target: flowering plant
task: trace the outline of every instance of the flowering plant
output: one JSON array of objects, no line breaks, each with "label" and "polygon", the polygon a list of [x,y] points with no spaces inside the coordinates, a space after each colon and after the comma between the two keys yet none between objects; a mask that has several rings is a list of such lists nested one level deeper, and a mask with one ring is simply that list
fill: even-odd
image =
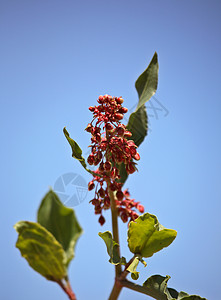
[{"label": "flowering plant", "polygon": [[[141,286],[125,278],[130,274],[133,281],[139,278],[137,267],[140,262],[146,267],[145,258],[149,258],[155,253],[170,245],[176,237],[177,231],[166,228],[160,224],[156,216],[149,213],[144,213],[144,206],[130,196],[129,190],[123,188],[126,178],[137,171],[137,161],[141,160],[137,149],[147,135],[148,121],[145,104],[156,92],[158,80],[158,63],[157,54],[155,53],[147,69],[140,75],[135,84],[139,96],[139,100],[136,110],[131,114],[127,125],[120,123],[128,109],[123,106],[124,101],[122,97],[113,97],[109,95],[98,96],[98,105],[88,107],[93,115],[92,121],[87,125],[85,130],[91,134],[91,152],[85,161],[82,155],[82,151],[78,144],[70,137],[68,131],[64,128],[64,134],[72,149],[72,154],[93,177],[88,184],[88,191],[95,190],[91,203],[93,205],[95,214],[99,216],[98,220],[101,226],[105,223],[104,210],[111,209],[112,231],[98,233],[105,243],[109,257],[109,262],[115,266],[115,281],[108,300],[117,300],[123,287],[128,288],[159,300],[198,300],[206,299],[195,295],[190,295],[167,287],[167,283],[170,277],[157,275],[151,276]],[[76,242],[82,233],[82,229],[77,220],[73,209],[68,208],[61,202],[56,194],[51,190],[44,197],[38,210],[37,222],[21,221],[15,225],[18,235],[16,246],[32,268],[47,279],[60,285],[70,300],[78,299],[71,287],[68,275],[68,267],[70,262],[74,257]],[[118,218],[129,225],[127,237],[128,247],[133,256],[128,260],[120,254],[120,248],[118,226]],[[89,166],[97,166],[95,171],[91,170]]]}]

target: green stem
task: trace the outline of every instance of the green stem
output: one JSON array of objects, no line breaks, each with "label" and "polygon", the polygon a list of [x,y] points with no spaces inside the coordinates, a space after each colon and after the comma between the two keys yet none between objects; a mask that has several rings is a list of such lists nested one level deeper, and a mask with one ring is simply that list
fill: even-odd
[{"label": "green stem", "polygon": [[[110,186],[110,180],[108,179],[106,179],[107,184],[108,188],[108,193],[110,197],[111,203],[111,209],[112,221],[112,225],[113,239],[119,246],[119,241],[118,224],[118,215],[116,205],[116,203],[113,191],[111,191]],[[115,276],[116,278],[121,275],[122,270],[121,269],[121,265],[119,264],[115,266]],[[119,257],[120,257],[120,247],[117,248],[117,249]]]}]

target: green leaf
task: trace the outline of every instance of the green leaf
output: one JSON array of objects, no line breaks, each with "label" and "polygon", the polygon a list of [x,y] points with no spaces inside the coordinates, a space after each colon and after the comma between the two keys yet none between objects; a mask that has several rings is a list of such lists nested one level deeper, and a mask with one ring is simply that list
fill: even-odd
[{"label": "green leaf", "polygon": [[47,231],[44,227],[37,223],[30,222],[24,221],[20,221],[14,225],[14,227],[18,233],[18,238],[16,243],[16,247],[20,250],[21,254],[28,262],[31,267],[36,271],[49,280],[56,281],[63,279],[67,275],[66,264],[66,255],[61,245],[54,237],[51,233]]},{"label": "green leaf", "polygon": [[139,277],[139,272],[136,271],[137,265],[138,267],[139,261],[140,261],[138,257],[135,257],[131,264],[128,266],[127,271],[129,271],[131,273],[131,277],[133,280],[137,280]]},{"label": "green leaf", "polygon": [[148,119],[146,109],[146,108],[144,105],[130,115],[128,124],[126,126],[129,132],[130,131],[132,134],[133,135],[129,138],[134,141],[134,143],[138,146],[142,143],[144,139],[147,134],[148,128]]},{"label": "green leaf", "polygon": [[139,97],[139,102],[137,106],[136,111],[146,103],[155,93],[157,88],[158,82],[158,68],[159,70],[158,61],[158,57],[156,51],[149,65],[145,71],[139,76],[135,84]]},{"label": "green leaf", "polygon": [[66,138],[70,145],[72,149],[72,157],[78,160],[85,169],[88,172],[93,175],[94,173],[94,172],[87,168],[87,165],[83,156],[82,155],[82,151],[78,144],[71,138],[68,132],[65,127],[64,127],[63,131]]},{"label": "green leaf", "polygon": [[[109,254],[110,258],[109,262],[116,265],[120,263],[121,263],[121,259],[118,253],[118,250],[119,244],[114,241],[112,237],[112,233],[109,231],[107,231],[103,233],[99,232],[98,234],[104,241],[106,245],[108,254]],[[123,259],[122,262],[126,261],[125,260],[125,258],[121,258]]]},{"label": "green leaf", "polygon": [[200,296],[196,295],[189,295],[186,293],[181,291],[178,296],[177,300],[206,300],[206,298],[201,298]]},{"label": "green leaf", "polygon": [[170,276],[166,275],[166,277],[164,277],[160,275],[154,275],[150,277],[143,283],[144,288],[145,287],[149,289],[147,290],[151,290],[152,293],[154,298],[160,300],[207,300],[204,298],[199,297],[201,296],[191,295],[191,296],[184,292],[182,292],[178,293],[175,289],[169,288],[167,286],[168,281],[170,278]]},{"label": "green leaf", "polygon": [[59,199],[57,195],[51,190],[45,195],[42,201],[38,210],[37,221],[43,226],[49,231],[50,231],[57,240],[62,246],[66,253],[67,257],[67,266],[74,256],[74,252],[77,241],[83,231],[77,220],[74,210],[63,205],[63,204]]},{"label": "green leaf", "polygon": [[145,71],[139,76],[135,84],[139,97],[139,101],[136,110],[130,116],[129,121],[127,125],[127,129],[133,134],[131,138],[135,143],[138,147],[142,143],[144,139],[147,134],[148,126],[148,121],[146,109],[145,104],[155,93],[157,89],[158,81],[158,68],[159,70],[157,53],[155,53],[149,65]]},{"label": "green leaf", "polygon": [[126,171],[125,165],[124,163],[120,163],[122,164],[118,165],[118,167],[120,174],[120,179],[118,180],[117,181],[123,184],[124,184],[128,177],[128,175]]},{"label": "green leaf", "polygon": [[141,255],[143,257],[151,257],[155,253],[168,246],[172,243],[178,233],[174,230],[165,228],[161,225],[159,223],[156,216],[152,215],[148,213],[146,213],[135,219],[137,220],[129,222],[128,237],[128,247],[132,253]]},{"label": "green leaf", "polygon": [[[155,93],[157,88],[158,82],[158,68],[159,70],[157,53],[155,53],[149,65],[145,71],[140,75],[135,84],[139,97],[139,101],[136,110],[130,115],[128,123],[126,127],[133,135],[129,138],[134,141],[137,146],[138,146],[142,143],[146,136],[148,131],[148,118],[146,110],[145,103],[150,100],[150,99]],[[120,173],[121,179],[118,181],[124,184],[128,177],[124,164],[120,164]]]},{"label": "green leaf", "polygon": [[[150,277],[143,283],[144,288],[145,287],[147,287],[147,288],[152,290],[156,296],[156,299],[163,300],[170,300],[174,299],[170,294],[167,287],[167,283],[170,278],[170,276],[166,275],[168,276],[164,277],[160,275],[154,275]],[[177,294],[178,296],[178,293]]]}]

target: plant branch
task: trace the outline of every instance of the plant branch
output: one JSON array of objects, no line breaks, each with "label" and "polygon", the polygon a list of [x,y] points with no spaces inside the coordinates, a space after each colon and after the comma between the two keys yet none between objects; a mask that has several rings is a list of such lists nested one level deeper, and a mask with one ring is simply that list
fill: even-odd
[{"label": "plant branch", "polygon": [[147,295],[155,299],[160,300],[167,300],[167,296],[166,295],[156,291],[151,288],[145,286],[141,286],[129,281],[125,279],[123,280],[119,280],[120,282],[119,284],[123,287],[129,288],[130,289]]}]

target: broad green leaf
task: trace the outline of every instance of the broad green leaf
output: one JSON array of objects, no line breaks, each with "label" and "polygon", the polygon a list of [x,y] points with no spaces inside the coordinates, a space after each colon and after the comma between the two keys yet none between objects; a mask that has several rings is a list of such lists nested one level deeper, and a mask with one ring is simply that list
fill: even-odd
[{"label": "broad green leaf", "polygon": [[[145,103],[150,100],[150,99],[155,93],[157,88],[158,82],[158,68],[159,70],[157,53],[155,53],[149,65],[145,71],[139,76],[135,84],[139,97],[139,101],[135,111],[130,115],[128,123],[126,127],[132,133],[132,137],[130,139],[134,141],[137,146],[138,146],[142,143],[144,139],[147,134],[148,128],[148,118],[146,110]],[[124,164],[120,164],[120,175],[121,177],[119,181],[124,184],[128,177]]]},{"label": "broad green leaf", "polygon": [[146,213],[135,219],[137,220],[129,222],[128,237],[128,247],[132,253],[141,255],[143,257],[151,257],[153,254],[170,245],[176,237],[177,233],[176,231],[171,229],[167,229],[160,225],[156,217],[157,216],[152,215],[148,213]]},{"label": "broad green leaf", "polygon": [[136,269],[139,263],[139,258],[137,257],[135,257],[132,263],[128,266],[127,271],[129,271],[131,273],[131,277],[133,280],[137,280],[139,277],[139,272],[136,271]]},{"label": "broad green leaf", "polygon": [[63,205],[63,204],[59,199],[57,195],[51,190],[45,195],[42,201],[38,210],[37,219],[39,223],[52,233],[57,240],[62,246],[66,253],[67,257],[67,266],[71,260],[74,256],[74,252],[77,241],[83,231],[77,220],[74,210]]},{"label": "broad green leaf", "polygon": [[130,115],[128,124],[126,126],[129,132],[130,131],[132,134],[133,135],[129,138],[134,141],[134,143],[138,146],[142,143],[144,139],[147,134],[148,128],[148,119],[145,105],[144,105]]},{"label": "broad green leaf", "polygon": [[49,280],[56,281],[63,279],[67,275],[66,264],[66,255],[60,243],[56,240],[54,236],[42,226],[40,224],[26,221],[21,221],[16,223],[14,227],[18,233],[18,238],[16,243],[16,247],[20,250],[21,254],[28,262],[31,267],[36,271]]},{"label": "broad green leaf", "polygon": [[199,297],[201,296],[191,295],[186,294],[188,293],[182,292],[178,293],[175,289],[169,288],[167,286],[168,281],[171,277],[167,275],[166,277],[159,275],[154,275],[150,277],[143,283],[143,286],[147,288],[151,293],[152,297],[159,300],[207,300],[204,298]]},{"label": "broad green leaf", "polygon": [[[170,294],[167,287],[167,283],[170,278],[170,276],[166,275],[168,276],[164,277],[160,275],[154,275],[150,277],[143,283],[143,286],[153,291],[156,297],[156,299],[163,300],[170,300],[175,299],[177,298],[173,298]],[[176,296],[179,294],[174,290],[176,292]]]},{"label": "broad green leaf", "polygon": [[146,103],[155,93],[157,88],[158,82],[158,68],[159,70],[158,61],[158,57],[156,51],[149,65],[145,71],[139,76],[135,84],[139,97],[139,102],[137,106],[136,111]]},{"label": "broad green leaf", "polygon": [[[109,231],[107,231],[103,233],[99,232],[98,234],[104,241],[106,245],[108,254],[109,254],[110,258],[109,262],[116,265],[120,263],[121,263],[121,259],[118,253],[118,247],[119,247],[118,243],[115,242],[112,237],[112,233]],[[125,258],[123,258],[123,261],[125,261]]]}]

